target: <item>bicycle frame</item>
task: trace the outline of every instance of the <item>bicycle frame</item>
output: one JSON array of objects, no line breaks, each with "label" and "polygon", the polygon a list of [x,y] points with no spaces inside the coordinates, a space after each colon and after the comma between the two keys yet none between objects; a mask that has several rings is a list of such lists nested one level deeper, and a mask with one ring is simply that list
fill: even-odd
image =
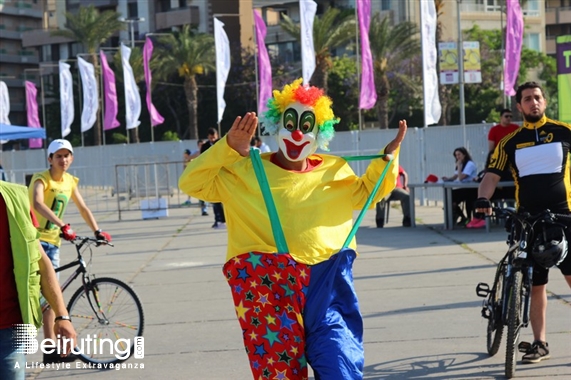
[{"label": "bicycle frame", "polygon": [[532,228],[534,227],[523,219],[515,219],[519,224],[520,229],[518,238],[514,240],[513,236],[518,232],[515,223],[512,226],[508,241],[509,248],[507,253],[498,265],[505,265],[506,274],[504,278],[502,301],[502,323],[507,326],[507,321],[509,302],[515,272],[522,272],[523,276],[523,309],[521,327],[527,327],[529,323],[531,291],[533,272],[533,263],[528,257],[528,250],[531,245],[528,242],[529,237],[532,236]]},{"label": "bicycle frame", "polygon": [[[62,294],[76,278],[82,275],[82,286],[88,290],[90,282],[86,263],[82,256],[81,249],[88,243],[98,242],[97,240],[86,237],[76,237],[80,242],[74,244],[77,254],[77,259],[56,269],[55,272],[58,273],[73,267],[78,267],[60,286]],[[42,313],[51,308],[44,298],[41,304]],[[97,313],[97,309],[92,306],[94,313]],[[111,246],[113,246],[111,243],[105,243]]]}]

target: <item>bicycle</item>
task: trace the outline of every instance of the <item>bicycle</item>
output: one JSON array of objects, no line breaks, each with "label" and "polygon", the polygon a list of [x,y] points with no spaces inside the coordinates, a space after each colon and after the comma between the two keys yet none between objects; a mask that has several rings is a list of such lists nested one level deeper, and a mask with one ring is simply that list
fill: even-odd
[{"label": "bicycle", "polygon": [[518,346],[519,334],[522,327],[527,327],[529,323],[531,292],[534,262],[530,253],[536,238],[536,228],[542,224],[549,225],[559,225],[563,228],[566,228],[557,221],[571,221],[571,216],[552,213],[548,210],[535,215],[524,212],[516,212],[514,208],[494,208],[495,214],[500,217],[506,217],[506,229],[509,233],[507,239],[508,250],[497,266],[493,285],[491,289],[487,283],[479,283],[476,288],[477,295],[484,298],[481,315],[488,320],[487,327],[487,350],[490,356],[495,355],[499,349],[504,327],[507,327],[505,367],[505,376],[509,379],[515,375],[516,365],[516,344],[519,352],[527,352],[530,344],[522,341]]},{"label": "bicycle", "polygon": [[[77,343],[82,343],[74,350],[80,352],[77,356],[82,361],[86,363],[107,365],[119,363],[128,359],[134,353],[136,337],[142,337],[144,325],[144,314],[142,304],[134,290],[124,282],[114,278],[106,277],[97,278],[89,272],[93,254],[92,246],[106,245],[113,246],[110,242],[89,237],[77,236],[71,243],[75,245],[77,253],[77,259],[56,269],[57,273],[73,267],[78,267],[60,287],[63,293],[75,279],[81,276],[82,284],[70,298],[67,308],[77,334]],[[50,307],[49,306],[45,300],[42,303],[42,313]],[[82,256],[89,251],[89,259],[87,263]],[[86,347],[85,342],[93,342]]]}]

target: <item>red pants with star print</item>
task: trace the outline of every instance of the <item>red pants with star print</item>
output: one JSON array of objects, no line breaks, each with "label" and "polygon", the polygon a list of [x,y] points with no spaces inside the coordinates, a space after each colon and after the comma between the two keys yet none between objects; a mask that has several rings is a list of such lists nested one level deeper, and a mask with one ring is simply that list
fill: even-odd
[{"label": "red pants with star print", "polygon": [[237,316],[243,332],[243,338],[254,379],[308,379],[307,363],[305,355],[305,340],[302,314],[305,304],[305,296],[310,277],[310,267],[296,262],[289,254],[267,254],[256,252],[250,252],[236,257],[226,263],[223,269],[232,292]]}]

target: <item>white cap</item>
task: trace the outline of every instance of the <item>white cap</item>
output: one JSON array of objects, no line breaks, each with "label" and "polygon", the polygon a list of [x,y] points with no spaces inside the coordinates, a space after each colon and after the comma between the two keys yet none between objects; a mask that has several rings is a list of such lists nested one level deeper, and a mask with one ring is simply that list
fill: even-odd
[{"label": "white cap", "polygon": [[56,152],[61,149],[66,149],[70,151],[73,155],[73,149],[71,144],[68,140],[62,139],[56,139],[51,142],[48,148],[48,157]]}]

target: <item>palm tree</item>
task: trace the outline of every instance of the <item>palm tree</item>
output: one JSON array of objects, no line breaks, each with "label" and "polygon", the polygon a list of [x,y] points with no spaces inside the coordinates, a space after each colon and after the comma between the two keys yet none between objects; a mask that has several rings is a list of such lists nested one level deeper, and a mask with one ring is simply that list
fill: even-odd
[{"label": "palm tree", "polygon": [[[312,85],[323,89],[327,93],[327,85],[328,73],[332,66],[331,50],[347,45],[350,42],[355,40],[356,30],[355,18],[353,12],[342,12],[338,9],[330,8],[320,17],[315,16],[313,27],[313,37],[316,63],[316,67],[310,81]],[[284,30],[298,41],[301,41],[300,25],[284,14],[284,20],[279,24]]]},{"label": "palm tree", "polygon": [[196,75],[204,74],[209,70],[215,70],[215,44],[213,35],[199,33],[195,35],[189,25],[184,25],[181,31],[173,33],[172,36],[165,36],[160,38],[156,48],[156,57],[154,74],[159,78],[164,80],[176,73],[185,80],[183,84],[186,97],[189,116],[189,120],[188,133],[183,134],[182,138],[198,139],[197,106],[197,99],[198,87],[196,81]]},{"label": "palm tree", "polygon": [[389,96],[391,89],[391,80],[389,76],[396,78],[407,87],[414,89],[416,86],[412,79],[408,76],[399,72],[398,68],[403,66],[408,60],[419,54],[420,50],[420,42],[417,37],[417,29],[416,24],[408,22],[403,22],[396,25],[392,26],[388,17],[381,19],[380,13],[376,13],[371,22],[369,33],[370,46],[374,61],[374,66],[375,84],[378,96],[377,103],[377,116],[379,120],[381,129],[388,129],[388,108]]},{"label": "palm tree", "polygon": [[[99,84],[99,65],[97,55],[100,45],[104,43],[117,32],[124,29],[125,25],[118,18],[122,15],[117,12],[109,10],[100,13],[93,5],[86,7],[80,7],[78,13],[74,14],[67,11],[65,15],[66,19],[65,29],[59,29],[51,33],[50,35],[64,37],[79,42],[90,56],[90,60],[94,65],[96,78]],[[101,121],[98,112],[94,133],[94,145],[101,145]]]}]

